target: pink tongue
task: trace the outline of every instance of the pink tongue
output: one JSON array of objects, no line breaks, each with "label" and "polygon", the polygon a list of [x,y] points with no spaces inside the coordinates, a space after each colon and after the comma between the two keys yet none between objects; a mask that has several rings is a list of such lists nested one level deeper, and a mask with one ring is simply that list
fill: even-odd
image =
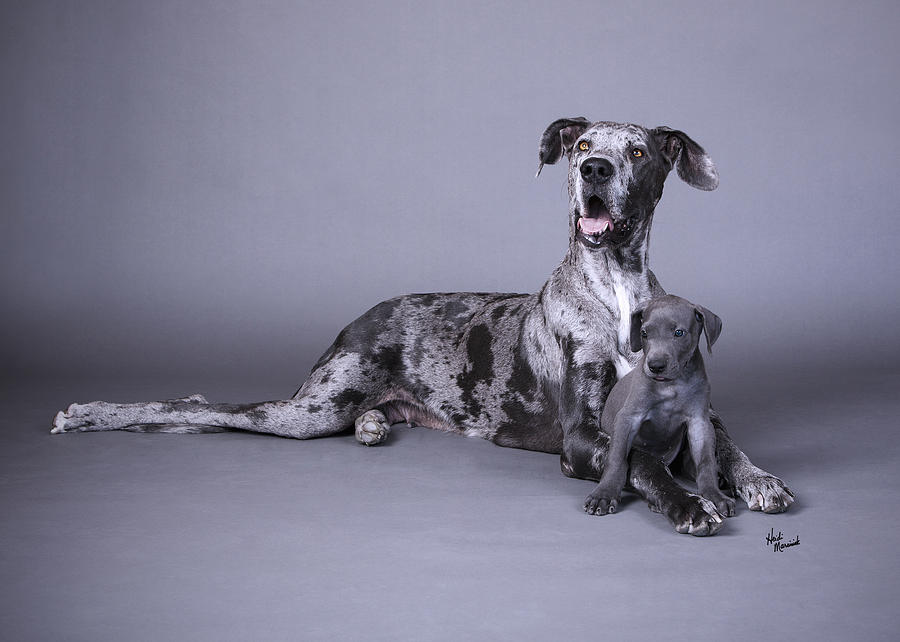
[{"label": "pink tongue", "polygon": [[578,220],[579,227],[584,234],[594,234],[601,233],[608,227],[611,231],[613,228],[613,224],[611,220],[608,216],[603,216],[596,218],[585,218],[583,217]]}]

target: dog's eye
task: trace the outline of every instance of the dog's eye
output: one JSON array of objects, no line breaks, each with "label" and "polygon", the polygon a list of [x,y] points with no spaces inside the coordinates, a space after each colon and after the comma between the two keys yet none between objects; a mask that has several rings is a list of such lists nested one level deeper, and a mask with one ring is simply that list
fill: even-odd
[{"label": "dog's eye", "polygon": [[590,143],[587,141],[581,141],[578,146],[578,149],[582,151],[587,151],[590,147]]},{"label": "dog's eye", "polygon": [[644,154],[644,152],[640,149],[636,148],[632,150],[632,155],[636,158],[641,158]]},{"label": "dog's eye", "polygon": [[680,337],[684,336],[685,333],[683,329],[676,329],[673,336]]},{"label": "dog's eye", "polygon": [[643,329],[640,331],[640,335],[642,338],[646,338],[647,336],[647,331]]}]

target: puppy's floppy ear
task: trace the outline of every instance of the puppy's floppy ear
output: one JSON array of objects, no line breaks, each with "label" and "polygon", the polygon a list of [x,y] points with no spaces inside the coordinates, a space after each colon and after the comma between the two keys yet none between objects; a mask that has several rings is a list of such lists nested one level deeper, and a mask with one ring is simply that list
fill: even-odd
[{"label": "puppy's floppy ear", "polygon": [[575,141],[592,123],[581,116],[576,118],[564,118],[556,120],[547,127],[541,138],[539,152],[540,165],[536,175],[537,177],[545,164],[554,164],[561,158],[562,154],[570,151]]},{"label": "puppy's floppy ear", "polygon": [[690,185],[699,189],[709,191],[715,189],[718,184],[718,176],[717,171],[711,159],[704,149],[683,132],[662,125],[650,131],[664,157],[675,167],[680,178]]},{"label": "puppy's floppy ear", "polygon": [[695,315],[697,319],[702,325],[702,330],[706,337],[708,353],[711,353],[711,346],[717,341],[722,329],[722,319],[707,309],[699,305],[695,305]]},{"label": "puppy's floppy ear", "polygon": [[633,352],[638,352],[642,350],[642,343],[641,330],[643,319],[642,320],[644,309],[639,309],[631,313],[630,338],[630,347]]}]

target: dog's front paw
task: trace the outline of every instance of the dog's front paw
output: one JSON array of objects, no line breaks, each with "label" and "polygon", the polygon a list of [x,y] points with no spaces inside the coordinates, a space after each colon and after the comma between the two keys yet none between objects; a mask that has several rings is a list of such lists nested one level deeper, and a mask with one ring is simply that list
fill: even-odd
[{"label": "dog's front paw", "polygon": [[619,493],[609,489],[605,489],[598,487],[586,498],[584,504],[584,511],[592,515],[603,515],[615,513],[618,507]]},{"label": "dog's front paw", "polygon": [[795,500],[794,495],[782,480],[754,466],[739,482],[735,483],[735,493],[748,504],[749,510],[760,511],[767,513],[778,513],[786,511]]},{"label": "dog's front paw", "polygon": [[674,502],[662,510],[678,532],[684,534],[690,534],[696,536],[710,536],[718,532],[724,524],[724,519],[713,502],[699,495],[688,493],[685,497]]}]

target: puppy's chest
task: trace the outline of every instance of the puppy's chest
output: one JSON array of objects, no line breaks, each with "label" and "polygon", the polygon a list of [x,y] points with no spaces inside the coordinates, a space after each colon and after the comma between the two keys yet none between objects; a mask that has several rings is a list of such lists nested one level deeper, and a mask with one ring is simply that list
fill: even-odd
[{"label": "puppy's chest", "polygon": [[673,389],[657,391],[658,398],[647,410],[644,417],[644,424],[653,424],[658,432],[673,432],[685,422],[688,414],[680,397]]},{"label": "puppy's chest", "polygon": [[676,453],[682,441],[688,418],[676,394],[666,395],[649,409],[642,422],[634,441],[634,446],[644,451],[657,455],[668,463]]}]

